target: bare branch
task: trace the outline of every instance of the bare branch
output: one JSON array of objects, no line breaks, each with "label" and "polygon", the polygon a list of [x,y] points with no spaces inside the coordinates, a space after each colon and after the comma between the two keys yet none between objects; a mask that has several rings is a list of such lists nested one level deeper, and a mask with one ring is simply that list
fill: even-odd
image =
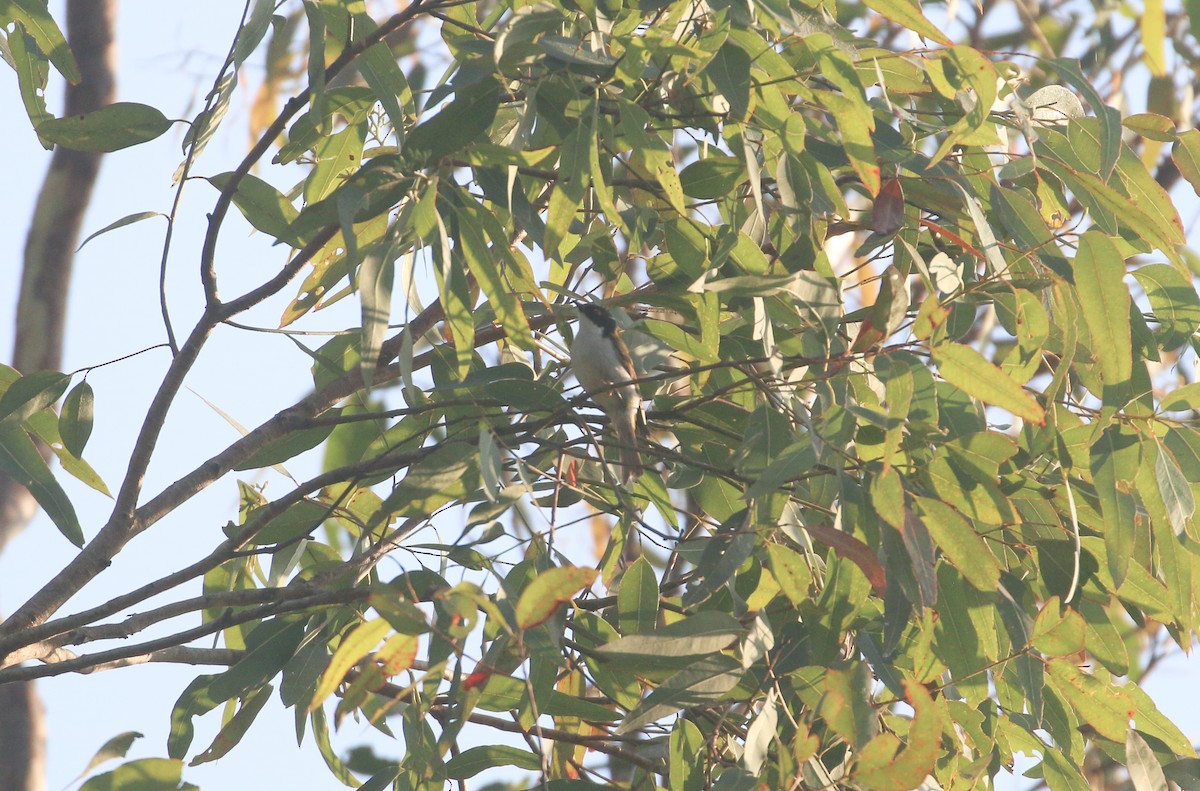
[{"label": "bare branch", "polygon": [[90,672],[97,667],[170,648],[183,646],[194,640],[211,635],[233,626],[291,612],[298,612],[313,608],[346,604],[364,600],[374,591],[371,587],[317,592],[309,596],[235,612],[231,609],[203,625],[154,640],[88,655],[83,655],[46,665],[8,667],[0,671],[0,685],[12,682],[61,675],[73,672],[83,673]]},{"label": "bare branch", "polygon": [[93,667],[90,672],[96,672],[147,663],[168,663],[175,664],[231,666],[244,656],[244,651],[229,649],[218,649],[181,646],[173,648],[166,648],[136,657],[132,657]]}]

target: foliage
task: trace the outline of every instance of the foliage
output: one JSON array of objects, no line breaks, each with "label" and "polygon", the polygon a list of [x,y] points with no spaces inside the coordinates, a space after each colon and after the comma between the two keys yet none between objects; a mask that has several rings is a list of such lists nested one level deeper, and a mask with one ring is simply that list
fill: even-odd
[{"label": "foliage", "polygon": [[[1027,773],[1054,788],[1082,788],[1088,751],[1127,766],[1139,789],[1191,777],[1196,751],[1135,684],[1155,624],[1186,650],[1200,621],[1195,495],[1200,479],[1199,393],[1172,364],[1192,359],[1200,313],[1182,221],[1167,189],[1180,175],[1200,188],[1200,132],[1179,132],[1165,51],[1186,59],[1188,19],[1149,1],[1132,39],[1082,7],[1070,26],[1048,12],[1027,39],[996,20],[929,18],[905,0],[834,3],[665,0],[541,3],[418,1],[389,17],[352,0],[252,5],[203,111],[192,121],[180,177],[199,171],[248,56],[265,47],[270,72],[256,99],[256,143],[238,170],[205,176],[218,193],[200,260],[206,312],[174,352],[108,522],[72,565],[0,626],[5,664],[45,657],[75,639],[125,638],[168,618],[192,617],[175,642],[143,641],[39,667],[0,670],[0,681],[116,666],[122,658],[166,649],[228,669],[196,677],[174,706],[164,788],[179,784],[178,760],[212,761],[233,748],[276,689],[341,780],[365,788],[433,788],[492,769],[539,773],[552,789],[611,782],[637,788],[970,787],[1009,769],[1018,753],[1041,761]],[[287,288],[295,291],[280,326],[322,328],[317,309],[351,298],[361,305],[361,326],[311,351],[314,391],[150,499],[138,494],[167,410],[212,330]],[[181,572],[75,617],[55,613],[135,535],[229,472],[275,467],[320,446],[324,469],[275,499],[242,482],[242,512],[207,558],[178,558]],[[626,488],[601,460],[605,422],[572,387],[566,358],[577,299],[597,299],[634,317],[627,333],[651,407],[643,475]],[[67,376],[7,371],[0,400],[0,466],[25,480],[69,540],[85,539],[71,506],[29,439],[50,442],[68,472],[103,485],[81,458],[93,422],[91,387],[78,383],[53,419]],[[53,22],[30,1],[0,7],[30,118],[46,143],[112,151],[162,134],[166,117],[149,107],[118,104],[85,118],[48,119],[40,94],[50,64],[69,77],[74,66]],[[217,242],[232,206],[266,238],[294,250],[288,264],[239,297],[220,297]],[[358,716],[404,741],[402,761],[331,751],[327,724]],[[1116,82],[1105,46],[1145,69],[1150,111],[1122,117],[1092,85]],[[130,607],[202,574],[204,600],[123,618]],[[224,707],[218,739],[197,753],[192,721]],[[418,539],[433,524],[464,526],[451,543]],[[390,576],[377,562],[402,548],[407,571]],[[1087,71],[1054,51],[1082,48]],[[497,744],[499,731],[522,734],[521,748]],[[439,40],[444,58],[413,55]],[[192,645],[218,633],[223,650]],[[576,526],[592,524],[596,551]]]}]

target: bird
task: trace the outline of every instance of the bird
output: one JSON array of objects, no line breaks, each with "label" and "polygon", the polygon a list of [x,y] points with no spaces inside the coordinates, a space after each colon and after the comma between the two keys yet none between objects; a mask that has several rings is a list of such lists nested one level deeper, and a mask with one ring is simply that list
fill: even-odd
[{"label": "bird", "polygon": [[640,456],[637,446],[639,431],[645,424],[642,399],[635,382],[637,374],[620,329],[613,315],[603,306],[593,303],[578,303],[579,325],[570,349],[571,367],[577,379],[593,400],[607,415],[613,426],[619,446],[620,481],[626,485],[641,473]]}]

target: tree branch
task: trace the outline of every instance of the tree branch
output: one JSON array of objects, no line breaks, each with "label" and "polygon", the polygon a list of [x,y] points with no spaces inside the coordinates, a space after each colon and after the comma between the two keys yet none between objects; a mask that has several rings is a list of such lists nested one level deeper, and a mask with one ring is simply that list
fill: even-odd
[{"label": "tree branch", "polygon": [[160,650],[182,646],[194,640],[214,634],[229,627],[287,613],[307,610],[311,608],[345,604],[365,600],[374,590],[369,587],[319,592],[309,596],[253,608],[238,612],[228,609],[222,615],[200,626],[146,642],[64,660],[40,666],[15,666],[0,670],[0,686],[12,682],[61,675],[72,672],[87,673],[99,667],[141,656],[152,654]]},{"label": "tree branch", "polygon": [[[134,448],[110,518],[94,539],[60,572],[14,612],[0,627],[0,639],[44,622],[87,583],[104,569],[131,538],[167,512],[150,509],[144,514],[134,511],[145,474],[171,404],[213,328],[224,319],[261,301],[285,285],[336,231],[327,228],[300,251],[280,273],[263,285],[224,307],[216,300],[215,275],[206,310],[187,340],[179,349],[148,411]],[[219,197],[210,218],[210,226],[202,248],[201,272],[209,272],[213,265],[217,235],[239,181],[266,151],[294,113],[308,101],[308,92],[288,104],[298,103],[289,112],[287,107],[260,139]],[[333,76],[368,49],[383,40],[386,35],[417,16],[423,9],[420,0],[414,0],[413,4],[393,17],[364,39],[349,45],[327,71],[327,76]],[[177,505],[229,470],[231,466],[215,474],[201,475],[203,482],[172,506]],[[329,406],[313,405],[321,411]],[[353,389],[337,397],[346,397]]]},{"label": "tree branch", "polygon": [[[201,275],[205,290],[206,302],[211,308],[220,304],[215,271],[216,244],[219,232],[241,181],[267,152],[284,130],[289,120],[310,102],[313,92],[311,84],[301,94],[290,99],[240,164],[222,190],[209,217],[209,226],[201,250]],[[337,59],[325,69],[324,81],[327,85],[346,67],[370,48],[384,41],[387,36],[429,9],[419,0],[413,0],[408,7],[394,15],[370,34],[358,41],[348,43]],[[437,3],[429,8],[440,7]],[[247,295],[237,301],[245,300]]]}]

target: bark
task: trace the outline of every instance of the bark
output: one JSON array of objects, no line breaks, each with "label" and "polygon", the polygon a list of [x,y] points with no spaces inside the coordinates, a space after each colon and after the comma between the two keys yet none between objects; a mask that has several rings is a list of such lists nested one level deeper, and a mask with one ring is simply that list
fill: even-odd
[{"label": "bark", "polygon": [[[38,197],[26,242],[11,364],[19,371],[57,370],[61,367],[68,287],[85,211],[91,196],[100,164],[100,154],[69,151],[60,147],[55,151]],[[81,84],[67,86],[64,115],[87,113],[111,103],[115,94],[115,59],[114,28],[117,0],[68,0],[66,14],[67,37],[83,77]],[[45,791],[45,725],[42,705],[32,681],[0,687],[0,788],[10,791]],[[37,510],[36,502],[25,488],[0,472],[0,550],[30,522]]]},{"label": "bark", "polygon": [[[38,198],[27,237],[17,311],[12,366],[24,373],[45,370],[58,370],[61,365],[68,288],[84,215],[99,168],[101,154],[71,151],[60,147],[55,150]],[[115,50],[112,31],[117,0],[70,0],[67,7],[67,35],[83,76],[81,84],[67,86],[64,115],[90,112],[113,102],[115,91]],[[36,514],[36,504],[25,489],[0,473],[0,551]]]},{"label": "bark", "polygon": [[21,682],[0,686],[0,788],[13,791],[45,791],[45,725],[43,709],[34,682]]}]

